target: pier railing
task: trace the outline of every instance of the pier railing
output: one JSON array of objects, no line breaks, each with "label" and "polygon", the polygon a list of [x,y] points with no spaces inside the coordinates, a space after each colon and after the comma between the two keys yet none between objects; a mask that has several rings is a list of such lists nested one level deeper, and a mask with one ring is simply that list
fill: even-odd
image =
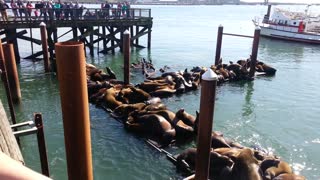
[{"label": "pier railing", "polygon": [[57,22],[61,21],[66,22],[70,21],[74,22],[75,21],[79,22],[87,21],[116,20],[134,20],[147,18],[151,18],[151,9],[132,8],[125,10],[114,8],[106,9],[96,8],[74,9],[66,9],[62,8],[58,9],[46,9],[48,8],[39,9],[33,8],[29,9],[25,8],[21,8],[15,9],[10,8],[6,10],[8,15],[8,20],[3,20],[1,17],[0,23],[1,27],[5,29],[5,25],[16,24],[20,23],[21,24],[25,24],[41,22]]}]

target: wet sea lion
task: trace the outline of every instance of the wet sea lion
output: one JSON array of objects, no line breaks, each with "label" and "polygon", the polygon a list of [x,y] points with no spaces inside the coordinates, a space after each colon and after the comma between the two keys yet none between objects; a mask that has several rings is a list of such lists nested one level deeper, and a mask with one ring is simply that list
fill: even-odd
[{"label": "wet sea lion", "polygon": [[307,179],[303,176],[294,174],[283,173],[285,174],[280,174],[280,175],[272,179],[275,180],[305,180]]},{"label": "wet sea lion", "polygon": [[292,170],[289,164],[283,161],[276,159],[267,159],[263,161],[262,160],[260,167],[263,173],[264,173],[264,177],[266,180],[270,180],[282,173],[287,173],[291,174],[292,172]]},{"label": "wet sea lion", "polygon": [[174,138],[176,134],[175,130],[168,121],[161,116],[160,115],[152,114],[148,114],[140,116],[139,116],[133,119],[135,120],[131,122],[127,121],[125,124],[125,128],[131,131],[138,133],[146,134],[155,137],[160,140],[160,143],[164,146],[169,145]]},{"label": "wet sea lion", "polygon": [[258,164],[258,160],[254,157],[253,150],[252,150],[248,148],[243,148],[245,149],[237,149],[241,152],[236,156],[231,156],[231,158],[234,163],[232,170],[230,174],[226,174],[225,177],[226,180],[262,180],[261,171],[259,168]]}]

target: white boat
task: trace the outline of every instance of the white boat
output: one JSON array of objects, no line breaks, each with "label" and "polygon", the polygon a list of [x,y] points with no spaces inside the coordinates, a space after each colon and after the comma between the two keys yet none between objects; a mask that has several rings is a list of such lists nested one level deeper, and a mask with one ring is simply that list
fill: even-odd
[{"label": "white boat", "polygon": [[308,11],[309,5],[304,12],[294,12],[278,8],[274,8],[272,16],[270,18],[271,6],[269,4],[267,13],[261,23],[258,19],[253,20],[255,26],[260,27],[261,29],[260,35],[267,37],[287,40],[303,42],[320,44],[320,16],[314,16],[308,15]]}]

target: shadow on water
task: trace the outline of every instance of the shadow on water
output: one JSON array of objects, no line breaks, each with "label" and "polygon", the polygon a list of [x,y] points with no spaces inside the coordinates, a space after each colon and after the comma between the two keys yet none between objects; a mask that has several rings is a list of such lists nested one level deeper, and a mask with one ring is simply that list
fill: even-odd
[{"label": "shadow on water", "polygon": [[255,84],[251,81],[252,82],[248,82],[244,84],[246,87],[245,104],[243,106],[242,111],[243,109],[242,116],[244,118],[248,117],[255,111],[253,110],[254,106],[254,105],[251,100],[252,99],[253,91],[254,91],[253,84]]}]

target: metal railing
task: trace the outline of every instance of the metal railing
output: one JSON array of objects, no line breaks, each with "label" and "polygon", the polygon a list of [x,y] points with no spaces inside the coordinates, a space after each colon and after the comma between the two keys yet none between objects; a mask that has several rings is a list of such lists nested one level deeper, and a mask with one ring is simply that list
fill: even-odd
[{"label": "metal railing", "polygon": [[8,20],[4,20],[3,18],[0,18],[0,24],[17,23],[26,23],[38,21],[75,21],[73,20],[80,21],[85,21],[83,20],[89,21],[109,19],[132,19],[147,18],[151,18],[151,9],[132,8],[125,10],[114,8],[106,9],[96,8],[74,9],[68,9],[62,8],[58,9],[46,8],[39,9],[33,8],[19,8],[15,9],[9,8],[6,11],[8,15]]}]

